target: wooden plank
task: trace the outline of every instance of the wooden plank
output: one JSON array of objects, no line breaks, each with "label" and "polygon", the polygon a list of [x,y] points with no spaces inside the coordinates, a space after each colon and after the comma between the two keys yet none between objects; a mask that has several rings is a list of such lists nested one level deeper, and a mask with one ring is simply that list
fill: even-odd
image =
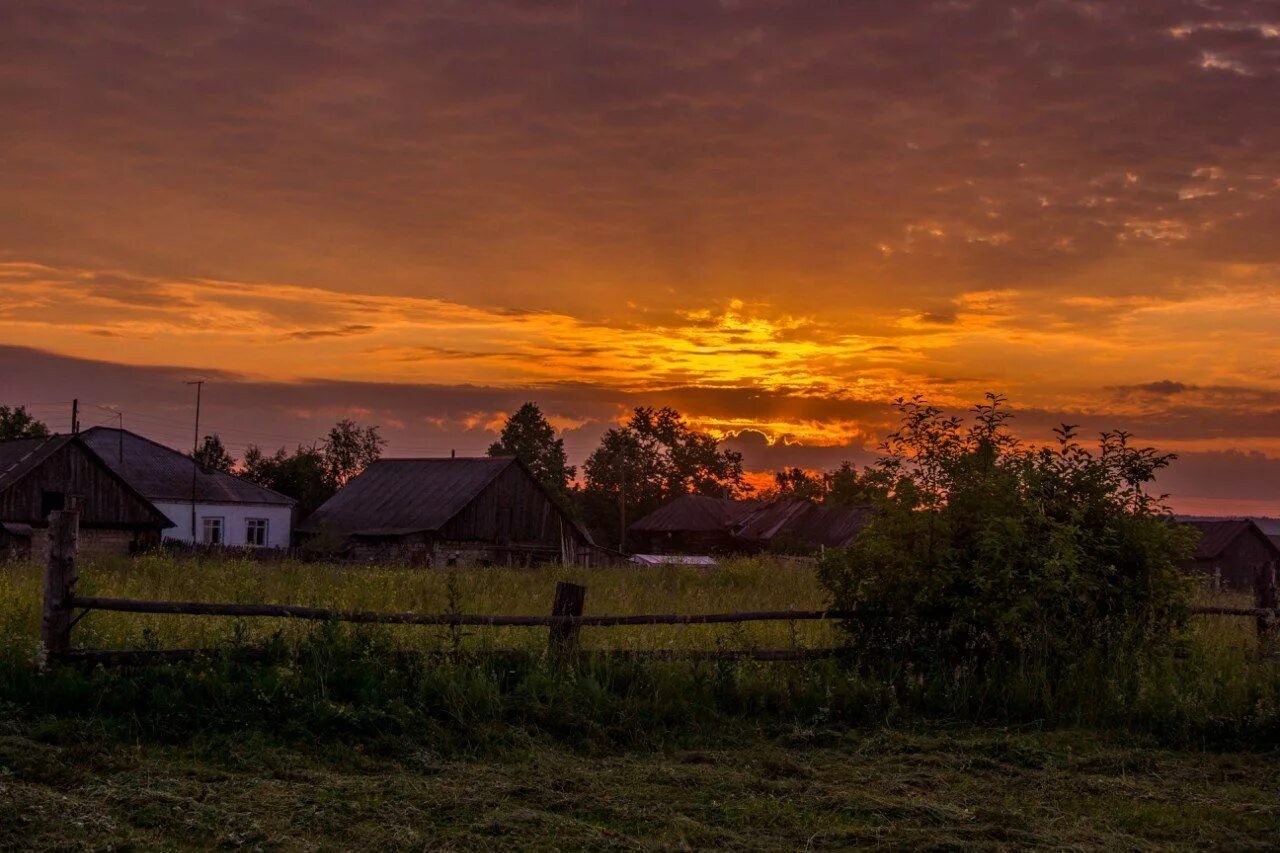
[{"label": "wooden plank", "polygon": [[560,615],[542,616],[401,613],[345,610],[278,604],[247,604],[175,601],[156,601],[84,596],[74,596],[72,606],[95,610],[156,614],[294,618],[325,621],[329,620],[365,623],[440,625],[548,627],[562,625],[601,627],[669,624],[716,624],[755,621],[797,621],[862,618],[869,614],[850,611],[821,610],[807,611],[757,611],[709,614],[647,614],[616,616],[606,615]]},{"label": "wooden plank", "polygon": [[[836,647],[807,649],[664,650],[592,650],[575,652],[574,657],[581,661],[606,660],[720,661],[798,662],[840,658],[850,655],[849,649]],[[69,664],[117,666],[134,666],[157,665],[227,657],[237,661],[254,662],[272,659],[272,650],[251,647],[234,649],[161,649],[73,650],[55,655],[54,660]],[[418,652],[401,650],[395,657],[408,661],[435,661],[456,659],[458,655],[447,651]],[[473,653],[476,657],[516,660],[534,658],[534,653],[517,650],[491,649]]]}]

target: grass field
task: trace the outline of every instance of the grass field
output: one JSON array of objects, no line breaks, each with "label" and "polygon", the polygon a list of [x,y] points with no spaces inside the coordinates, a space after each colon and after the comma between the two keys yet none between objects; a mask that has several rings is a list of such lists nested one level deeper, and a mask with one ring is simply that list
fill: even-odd
[{"label": "grass field", "polygon": [[727,747],[591,754],[546,745],[485,757],[442,756],[428,747],[405,749],[399,743],[350,746],[332,743],[306,749],[283,747],[249,737],[178,746],[87,743],[67,732],[58,737],[11,733],[0,739],[0,849],[185,849],[189,848],[310,849],[844,849],[854,845],[898,849],[1049,847],[1057,849],[1274,849],[1280,826],[1280,755],[1175,752],[1106,735],[951,727],[904,730],[802,731]]},{"label": "grass field", "polygon": [[[1085,661],[1068,674],[1033,671],[987,693],[940,677],[885,684],[840,664],[637,663],[565,668],[546,658],[546,629],[364,628],[279,620],[93,613],[75,628],[75,642],[84,647],[201,647],[269,643],[284,651],[277,662],[255,666],[217,657],[198,664],[127,670],[39,668],[40,568],[31,564],[0,567],[0,848],[188,847],[536,849],[942,847],[1273,847],[1280,828],[1280,665],[1256,657],[1252,620],[1198,617],[1177,654],[1155,662]],[[719,569],[462,569],[456,572],[152,557],[81,563],[81,593],[124,597],[308,604],[356,609],[546,614],[558,579],[587,585],[587,613],[697,612],[824,607],[813,570],[758,560],[734,561]],[[821,623],[583,629],[588,648],[780,648],[837,644],[837,627]],[[395,650],[458,650],[449,663],[396,663]],[[471,654],[490,648],[525,649],[528,659],[511,663]]]}]

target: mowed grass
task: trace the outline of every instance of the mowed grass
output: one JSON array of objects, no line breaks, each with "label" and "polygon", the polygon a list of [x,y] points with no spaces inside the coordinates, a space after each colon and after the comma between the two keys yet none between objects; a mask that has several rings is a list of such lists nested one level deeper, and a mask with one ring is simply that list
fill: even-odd
[{"label": "mowed grass", "polygon": [[[393,566],[374,567],[292,562],[266,563],[228,558],[179,559],[148,555],[137,559],[105,558],[81,560],[78,593],[137,599],[292,604],[358,610],[515,615],[549,615],[556,582],[567,580],[587,586],[586,614],[707,613],[758,610],[822,609],[827,603],[812,567],[765,559],[731,560],[714,569],[687,567],[571,569],[555,566],[524,569],[465,567],[450,571]],[[95,612],[74,627],[75,644],[84,648],[213,647],[234,637],[250,643],[280,632],[293,638],[315,626],[298,620],[130,614]],[[831,623],[810,621],[688,626],[638,626],[582,629],[581,644],[590,649],[814,648],[839,643]],[[409,649],[494,648],[540,651],[547,646],[546,628],[469,627],[461,630],[418,626],[389,628],[399,645]],[[41,567],[31,562],[0,567],[0,625],[18,642],[37,642],[42,592]]]},{"label": "mowed grass", "polygon": [[409,749],[397,742],[351,745],[330,743],[303,750],[248,737],[177,746],[106,746],[73,733],[7,732],[0,739],[0,849],[26,849],[330,849],[633,850],[642,849],[831,850],[862,846],[896,849],[1274,849],[1280,828],[1280,763],[1278,754],[1174,752],[1109,736],[950,726],[921,729],[800,730],[725,748],[586,754],[546,745],[483,759],[443,755],[427,745]]}]

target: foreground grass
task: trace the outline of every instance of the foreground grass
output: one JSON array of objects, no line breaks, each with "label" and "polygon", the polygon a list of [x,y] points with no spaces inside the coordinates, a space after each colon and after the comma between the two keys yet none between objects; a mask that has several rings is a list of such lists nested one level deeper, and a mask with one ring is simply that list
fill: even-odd
[{"label": "foreground grass", "polygon": [[1280,829],[1280,754],[1178,753],[1074,732],[1049,733],[956,727],[929,730],[797,730],[780,737],[706,749],[590,754],[542,744],[483,758],[443,755],[429,748],[393,740],[350,747],[334,744],[302,750],[255,738],[215,740],[180,746],[111,746],[67,730],[11,729],[0,738],[0,848],[58,849],[236,847],[299,849],[655,849],[840,849],[855,845],[900,848],[1008,847],[1273,849]]}]

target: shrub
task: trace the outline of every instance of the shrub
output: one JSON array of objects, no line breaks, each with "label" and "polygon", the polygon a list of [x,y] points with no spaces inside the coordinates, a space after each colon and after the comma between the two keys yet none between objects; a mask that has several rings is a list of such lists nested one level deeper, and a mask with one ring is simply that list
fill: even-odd
[{"label": "shrub", "polygon": [[885,443],[886,455],[871,471],[881,490],[878,515],[850,549],[829,555],[820,566],[820,578],[839,608],[865,610],[869,615],[843,625],[859,659],[872,666],[893,664],[902,673],[944,672],[952,679],[982,678],[1016,670],[1025,678],[1028,662],[1056,673],[1097,652],[1145,653],[1168,647],[1185,621],[1190,584],[1178,566],[1189,554],[1193,533],[1169,523],[1161,499],[1148,494],[1147,486],[1174,457],[1131,446],[1125,432],[1103,433],[1096,453],[1078,444],[1073,426],[1062,425],[1052,446],[1026,447],[1011,434],[1003,398],[989,394],[968,425],[919,398],[895,401],[902,422]]}]

